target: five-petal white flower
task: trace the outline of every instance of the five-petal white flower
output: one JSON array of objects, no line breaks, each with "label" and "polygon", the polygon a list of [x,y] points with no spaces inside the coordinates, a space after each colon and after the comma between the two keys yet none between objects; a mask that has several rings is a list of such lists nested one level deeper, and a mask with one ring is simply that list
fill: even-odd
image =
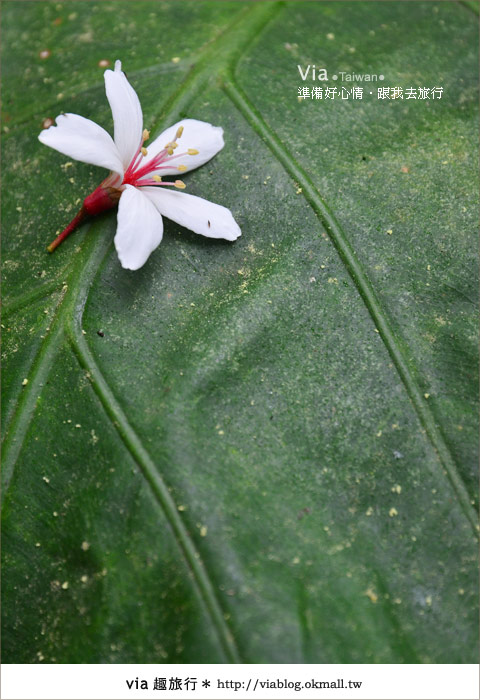
[{"label": "five-petal white flower", "polygon": [[[224,146],[223,129],[198,120],[186,119],[175,124],[162,133],[145,149],[144,144],[149,137],[148,131],[143,128],[143,118],[139,99],[121,69],[121,61],[116,61],[114,71],[106,70],[104,76],[107,96],[112,112],[114,124],[114,139],[101,127],[92,121],[75,114],[62,114],[56,118],[56,125],[42,131],[38,137],[41,142],[74,159],[109,169],[111,173],[102,185],[105,191],[117,191],[120,196],[118,208],[117,231],[114,240],[119,259],[124,268],[135,270],[140,268],[163,239],[162,215],[197,233],[208,237],[235,240],[242,234],[229,209],[199,197],[176,191],[171,187],[185,189],[182,180],[171,182],[162,181],[162,177],[189,171],[202,165],[218,153]],[[182,146],[177,154],[178,141],[181,137]]]}]

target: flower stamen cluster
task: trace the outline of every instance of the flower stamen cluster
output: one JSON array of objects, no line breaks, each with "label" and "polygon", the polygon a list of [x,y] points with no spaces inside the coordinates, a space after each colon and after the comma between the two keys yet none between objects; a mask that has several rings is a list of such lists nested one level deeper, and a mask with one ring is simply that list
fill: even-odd
[{"label": "flower stamen cluster", "polygon": [[[174,140],[169,142],[152,160],[145,164],[142,164],[144,158],[148,157],[148,150],[144,147],[144,143],[149,139],[150,134],[148,130],[144,129],[142,136],[142,140],[137,152],[133,158],[124,175],[122,185],[129,184],[135,186],[174,186],[179,189],[185,189],[186,185],[182,180],[177,180],[173,182],[167,181],[163,181],[161,176],[155,171],[160,171],[170,169],[170,162],[176,159],[186,156],[198,155],[199,149],[190,148],[186,151],[178,154],[173,154],[178,145],[177,140],[182,136],[184,127],[180,126],[177,130]],[[181,164],[175,167],[180,173],[188,170],[186,165]]]}]

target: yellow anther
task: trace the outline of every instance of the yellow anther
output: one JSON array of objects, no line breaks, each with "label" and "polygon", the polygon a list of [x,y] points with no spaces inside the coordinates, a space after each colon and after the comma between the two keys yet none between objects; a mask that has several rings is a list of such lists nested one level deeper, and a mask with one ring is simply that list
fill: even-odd
[{"label": "yellow anther", "polygon": [[148,152],[146,148],[144,147],[142,147],[141,150],[141,152],[143,156],[147,156]]},{"label": "yellow anther", "polygon": [[161,182],[162,180],[162,178],[161,177],[157,175],[153,175],[153,178],[151,178],[157,182]]},{"label": "yellow anther", "polygon": [[188,154],[194,156],[192,155],[196,155],[200,152],[198,150],[193,148],[189,148],[187,151]]},{"label": "yellow anther", "polygon": [[177,165],[177,169],[181,172],[185,171],[187,170],[187,166],[183,165],[179,165],[178,167]]},{"label": "yellow anther", "polygon": [[144,142],[145,141],[148,140],[150,136],[150,132],[146,129],[144,129],[142,134],[142,138]]},{"label": "yellow anther", "polygon": [[174,184],[176,188],[181,189],[185,189],[186,187],[185,183],[184,182],[180,180],[176,180]]},{"label": "yellow anther", "polygon": [[181,137],[183,133],[184,127],[182,126],[180,126],[177,130],[175,138],[177,138],[176,139]]},{"label": "yellow anther", "polygon": [[175,142],[171,142],[173,143],[171,145],[173,149],[176,149],[178,146],[179,145]]},{"label": "yellow anther", "polygon": [[169,155],[173,155],[173,149],[170,145],[167,149],[168,156]]}]

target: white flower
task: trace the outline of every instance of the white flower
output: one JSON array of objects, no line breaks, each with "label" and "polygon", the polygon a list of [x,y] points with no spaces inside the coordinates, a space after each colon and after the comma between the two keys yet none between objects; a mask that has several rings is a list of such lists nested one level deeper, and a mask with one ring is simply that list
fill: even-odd
[{"label": "white flower", "polygon": [[[162,215],[195,232],[208,237],[235,240],[242,234],[229,209],[196,196],[186,194],[173,188],[184,189],[186,185],[180,180],[165,182],[162,178],[197,168],[215,156],[224,146],[223,129],[198,120],[186,119],[175,124],[161,134],[145,149],[144,143],[149,137],[148,131],[143,128],[142,110],[137,95],[121,69],[121,62],[117,60],[114,71],[106,70],[104,76],[107,96],[112,112],[114,124],[114,139],[101,127],[92,121],[75,114],[62,114],[56,118],[56,125],[42,131],[38,137],[41,142],[74,159],[109,169],[111,173],[98,189],[85,200],[82,215],[68,231],[67,236],[86,214],[95,214],[118,204],[117,230],[114,241],[121,264],[125,268],[135,270],[141,267],[162,240],[163,232]],[[58,245],[55,241],[48,250],[52,250]],[[177,148],[181,138],[181,147]]]}]

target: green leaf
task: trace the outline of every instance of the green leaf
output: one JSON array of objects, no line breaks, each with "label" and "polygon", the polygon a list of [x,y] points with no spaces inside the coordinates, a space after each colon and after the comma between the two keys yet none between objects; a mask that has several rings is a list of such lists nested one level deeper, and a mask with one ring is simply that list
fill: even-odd
[{"label": "green leaf", "polygon": [[[477,657],[476,378],[477,44],[476,15],[459,3],[192,2],[17,3],[3,2],[3,251],[4,309],[3,588],[4,662],[23,663],[251,662],[255,663],[474,663]],[[117,219],[111,212],[78,230],[50,257],[44,249],[105,175],[102,170],[69,160],[37,142],[43,120],[69,110],[112,128],[99,62],[121,58],[153,134],[187,115],[223,126],[227,145],[210,163],[186,177],[188,191],[229,207],[243,230],[236,244],[202,238],[166,220],[164,241],[138,273],[122,270],[112,245]],[[377,99],[378,86],[444,87],[441,100]],[[364,86],[363,99],[296,99],[299,86],[348,87]],[[333,82],[339,72],[384,75],[384,82]],[[297,65],[327,69],[329,83],[301,79]]]}]

